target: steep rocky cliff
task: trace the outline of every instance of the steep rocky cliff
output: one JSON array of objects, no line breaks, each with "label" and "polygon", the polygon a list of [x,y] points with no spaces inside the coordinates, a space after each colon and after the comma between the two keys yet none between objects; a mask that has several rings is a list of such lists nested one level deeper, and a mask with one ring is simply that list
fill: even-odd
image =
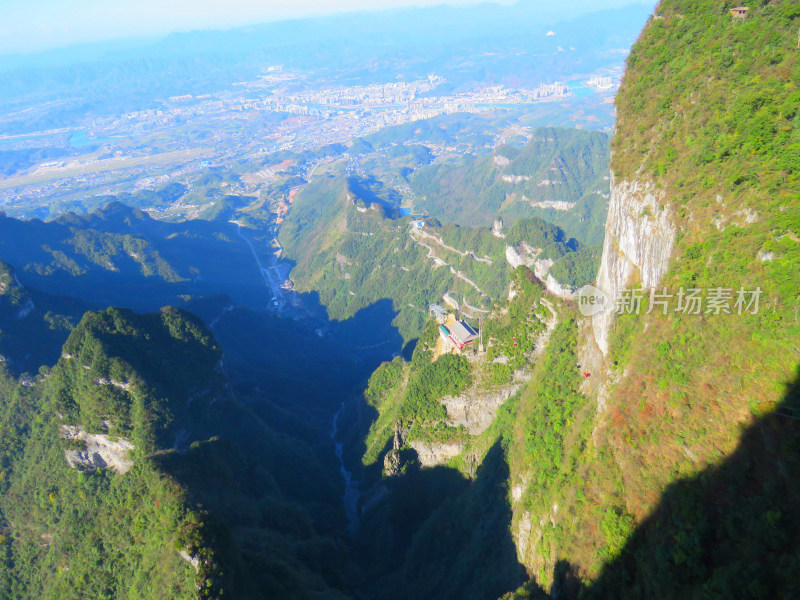
[{"label": "steep rocky cliff", "polygon": [[516,268],[523,265],[531,268],[536,276],[543,282],[550,293],[557,297],[567,299],[574,299],[576,294],[575,290],[570,287],[559,282],[550,271],[554,263],[553,259],[545,258],[538,258],[542,253],[542,249],[533,247],[523,241],[517,247],[511,246],[506,246],[506,259],[511,267]]},{"label": "steep rocky cliff", "polygon": [[444,397],[441,401],[445,406],[450,424],[455,427],[464,427],[470,435],[478,435],[487,430],[494,420],[497,411],[503,403],[516,393],[521,385],[515,384],[503,387],[497,390],[489,391],[478,391],[457,396]]},{"label": "steep rocky cliff", "polygon": [[657,287],[667,270],[674,243],[676,229],[666,194],[663,189],[657,189],[647,176],[639,171],[637,178],[629,181],[611,178],[611,197],[609,205],[601,263],[595,286],[604,294],[604,309],[592,317],[592,328],[595,342],[604,355],[608,354],[609,335],[617,303],[626,287],[640,287],[649,290]]}]

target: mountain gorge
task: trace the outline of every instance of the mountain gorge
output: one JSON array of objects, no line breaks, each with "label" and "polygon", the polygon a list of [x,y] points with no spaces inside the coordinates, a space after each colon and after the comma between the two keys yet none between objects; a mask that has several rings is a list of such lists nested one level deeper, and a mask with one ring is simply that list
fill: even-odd
[{"label": "mountain gorge", "polygon": [[[506,294],[513,269],[523,264],[533,268],[556,294],[566,296],[594,279],[600,254],[599,238],[589,230],[604,217],[607,200],[602,193],[608,158],[607,137],[601,133],[538,127],[522,149],[505,145],[480,158],[466,156],[457,167],[439,156],[435,162],[417,167],[408,179],[411,190],[421,195],[412,208],[404,207],[392,187],[373,177],[342,174],[332,166],[327,177],[317,178],[296,194],[278,238],[286,257],[294,262],[291,278],[300,291],[317,291],[331,318],[344,320],[379,299],[390,298],[398,314],[393,322],[406,342],[418,336],[426,324],[428,303],[441,298],[474,319],[488,315],[491,304]],[[349,155],[367,155],[369,161],[384,145],[375,136],[348,149]],[[537,211],[549,218],[551,213],[560,213],[562,228],[537,216]],[[507,172],[521,173],[517,182],[509,184]],[[557,198],[578,198],[574,204]],[[502,152],[514,157],[513,162],[503,157]],[[437,139],[426,131],[426,140]],[[450,143],[457,136],[448,132]]]},{"label": "mountain gorge", "polygon": [[[2,585],[3,594],[13,598],[156,597],[168,590],[169,597],[294,597],[312,594],[345,594],[351,587],[344,545],[346,518],[340,502],[343,489],[330,436],[331,417],[385,353],[354,353],[348,345],[371,345],[359,317],[339,326],[340,339],[314,331],[326,326],[312,300],[297,297],[286,304],[295,318],[265,309],[271,294],[257,263],[270,257],[268,246],[259,260],[236,224],[224,220],[165,225],[132,208],[114,204],[85,217],[67,215],[55,223],[4,218],[4,258],[0,296],[2,392]],[[163,302],[189,308],[204,320],[176,307],[141,315],[126,308],[102,308],[106,304],[156,311]],[[321,371],[309,382],[309,363]],[[162,269],[147,267],[152,257]]]},{"label": "mountain gorge", "polygon": [[300,291],[319,291],[321,301],[332,318],[345,319],[372,303],[385,298],[391,299],[398,314],[394,321],[405,340],[417,338],[428,318],[428,303],[441,297],[475,319],[488,314],[491,303],[506,294],[512,270],[522,264],[537,265],[543,280],[551,273],[552,287],[568,291],[592,280],[600,250],[584,245],[555,226],[537,218],[522,219],[494,234],[490,228],[465,228],[441,225],[433,219],[388,218],[385,208],[377,202],[367,203],[354,193],[346,181],[328,182],[324,188],[309,186],[295,201],[292,214],[282,229],[279,239],[287,257],[297,262],[291,275]]},{"label": "mountain gorge", "polygon": [[[165,221],[115,202],[87,215],[66,214],[48,222],[0,217],[0,598],[307,598],[311,599],[776,598],[800,598],[800,496],[795,489],[800,473],[800,68],[797,44],[800,8],[792,1],[753,1],[740,19],[728,3],[662,0],[632,50],[619,94],[615,135],[557,128],[534,128],[525,143],[498,142],[493,150],[457,159],[395,142],[400,130],[366,137],[319,163],[320,173],[296,183],[277,232],[247,200],[223,202],[203,220]],[[413,125],[426,136],[455,144],[443,118]],[[277,277],[291,266],[291,282]]]}]

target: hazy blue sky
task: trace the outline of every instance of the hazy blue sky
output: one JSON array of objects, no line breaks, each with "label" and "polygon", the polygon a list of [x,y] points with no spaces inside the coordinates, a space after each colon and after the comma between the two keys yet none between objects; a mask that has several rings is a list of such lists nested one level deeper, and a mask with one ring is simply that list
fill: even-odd
[{"label": "hazy blue sky", "polygon": [[[363,9],[383,9],[404,6],[417,6],[443,4],[441,0],[95,0],[0,0],[0,54],[23,53],[78,43],[123,38],[148,36],[195,29],[224,28],[301,16],[327,14]],[[646,2],[646,0],[595,0],[590,3],[583,0],[566,0],[572,3],[581,3],[596,10]],[[452,0],[447,4],[475,4],[475,0]],[[553,0],[532,0],[550,4]]]}]

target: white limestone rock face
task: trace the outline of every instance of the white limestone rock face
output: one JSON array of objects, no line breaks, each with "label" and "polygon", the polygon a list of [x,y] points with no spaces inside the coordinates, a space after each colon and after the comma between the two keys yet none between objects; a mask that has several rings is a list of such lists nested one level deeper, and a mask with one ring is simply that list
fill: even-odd
[{"label": "white limestone rock face", "polygon": [[525,264],[524,260],[516,250],[513,246],[508,245],[506,248],[506,259],[509,264],[512,268],[516,268]]},{"label": "white limestone rock face", "polygon": [[555,296],[564,299],[573,300],[577,297],[578,293],[575,289],[567,285],[562,284],[553,277],[553,275],[548,273],[544,280],[545,286],[548,291]]},{"label": "white limestone rock face", "polygon": [[529,561],[528,553],[532,546],[531,541],[533,530],[533,526],[531,513],[526,511],[521,516],[517,524],[517,529],[514,538],[517,551],[517,557],[520,564],[527,565]]},{"label": "white limestone rock face", "polygon": [[446,408],[449,422],[453,427],[464,426],[470,435],[481,435],[492,423],[500,406],[519,389],[519,385],[514,385],[492,392],[483,394],[467,393],[457,396],[444,397],[441,402]]},{"label": "white limestone rock face", "polygon": [[[536,276],[541,280],[545,281],[549,275],[549,271],[552,267],[555,262],[551,259],[540,259],[536,258],[533,262],[532,267]],[[542,251],[540,249],[539,253]]]},{"label": "white limestone rock face", "polygon": [[495,165],[502,168],[507,166],[511,163],[509,159],[496,153],[493,157],[493,161]]},{"label": "white limestone rock face", "polygon": [[602,257],[596,286],[606,294],[605,309],[592,317],[593,337],[604,356],[608,353],[609,334],[614,316],[614,306],[624,290],[636,279],[645,289],[657,287],[667,270],[675,239],[675,229],[670,208],[663,201],[664,193],[655,189],[651,184],[638,181],[616,181],[612,174],[611,181],[611,192]]},{"label": "white limestone rock face", "polygon": [[182,549],[179,553],[180,557],[187,562],[191,564],[194,568],[196,573],[199,573],[200,560],[199,556],[190,554],[187,549]]},{"label": "white limestone rock face", "polygon": [[419,440],[410,440],[409,444],[417,453],[420,465],[424,467],[430,467],[444,464],[451,459],[459,455],[463,449],[463,444],[459,442],[451,442],[447,443],[441,442],[426,442]]},{"label": "white limestone rock face", "polygon": [[532,208],[552,209],[560,211],[566,211],[570,210],[575,207],[576,203],[574,202],[564,201],[558,200],[554,201],[550,200],[544,200],[546,201],[531,202],[530,204]]},{"label": "white limestone rock face", "polygon": [[133,465],[133,461],[129,457],[129,453],[134,447],[130,442],[122,438],[111,439],[107,434],[91,434],[76,426],[68,425],[62,425],[61,430],[62,439],[82,441],[83,449],[70,449],[65,451],[65,457],[70,467],[88,470],[95,470],[101,468],[110,468],[121,474],[126,473]]}]

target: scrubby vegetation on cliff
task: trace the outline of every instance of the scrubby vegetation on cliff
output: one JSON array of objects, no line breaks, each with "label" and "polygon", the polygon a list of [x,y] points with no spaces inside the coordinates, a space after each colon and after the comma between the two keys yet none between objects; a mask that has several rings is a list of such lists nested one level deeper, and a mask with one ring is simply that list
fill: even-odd
[{"label": "scrubby vegetation on cliff", "polygon": [[[619,118],[612,165],[617,181],[635,181],[660,195],[658,211],[666,211],[677,238],[670,265],[656,292],[670,294],[670,309],[647,311],[651,290],[644,290],[641,312],[616,318],[605,368],[610,369],[597,405],[604,409],[592,423],[585,456],[574,467],[586,485],[568,486],[552,498],[558,509],[542,507],[530,514],[532,523],[545,516],[552,522],[557,542],[530,553],[527,564],[546,584],[559,578],[557,563],[568,560],[570,577],[602,578],[590,591],[595,597],[726,597],[745,586],[752,597],[781,597],[788,592],[785,573],[792,570],[796,544],[775,536],[779,528],[796,536],[799,524],[788,509],[795,501],[783,496],[798,464],[791,448],[800,435],[786,389],[796,376],[800,266],[797,140],[799,135],[797,34],[800,12],[792,2],[750,2],[747,19],[732,19],[729,3],[704,3],[664,0],[633,49],[617,102]],[[680,288],[728,293],[728,310],[716,311],[705,303],[697,315],[676,309]],[[735,305],[739,290],[760,290],[759,311],[738,310]],[[644,225],[654,216],[645,212],[635,217]],[[758,475],[748,465],[761,464]],[[774,558],[755,559],[759,552]],[[713,508],[724,501],[725,511]],[[629,286],[638,287],[635,275]]]}]

